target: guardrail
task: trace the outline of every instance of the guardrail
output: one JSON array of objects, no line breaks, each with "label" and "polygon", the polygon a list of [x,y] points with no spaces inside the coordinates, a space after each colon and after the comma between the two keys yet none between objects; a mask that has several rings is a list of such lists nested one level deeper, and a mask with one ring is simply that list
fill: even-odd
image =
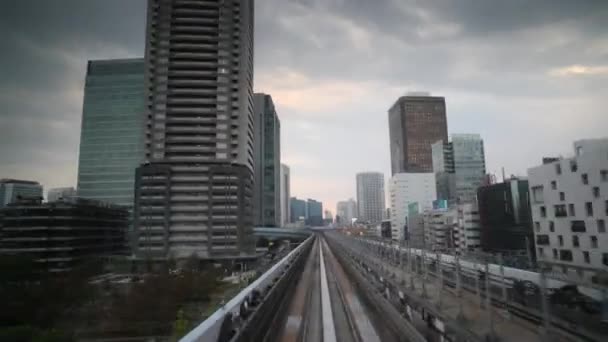
[{"label": "guardrail", "polygon": [[233,322],[242,322],[250,307],[257,305],[258,300],[264,297],[264,293],[269,289],[291,264],[294,259],[312,242],[315,236],[311,236],[288,254],[257,279],[215,312],[199,325],[182,338],[179,342],[207,342],[229,340],[234,331],[231,331]]}]

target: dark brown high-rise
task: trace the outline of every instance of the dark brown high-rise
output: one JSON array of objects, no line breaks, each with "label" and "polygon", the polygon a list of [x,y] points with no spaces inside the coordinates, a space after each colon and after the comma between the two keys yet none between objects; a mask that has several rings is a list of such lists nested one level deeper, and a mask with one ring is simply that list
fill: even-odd
[{"label": "dark brown high-rise", "polygon": [[392,174],[407,172],[432,172],[432,157],[431,144],[440,140],[447,141],[447,128],[446,107],[444,97],[435,97],[420,93],[400,97],[389,110],[389,127]]}]

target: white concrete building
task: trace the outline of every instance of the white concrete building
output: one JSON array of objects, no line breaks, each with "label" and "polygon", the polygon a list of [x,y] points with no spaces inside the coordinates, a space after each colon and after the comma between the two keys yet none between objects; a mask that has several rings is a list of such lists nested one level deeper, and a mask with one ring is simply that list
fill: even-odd
[{"label": "white concrete building", "polygon": [[432,204],[436,197],[436,190],[435,175],[432,173],[396,173],[390,180],[389,184],[391,215],[391,220],[392,238],[398,240],[404,239],[404,228],[406,224],[409,213],[409,204],[418,203],[418,213],[432,208]]},{"label": "white concrete building", "polygon": [[457,224],[457,210],[453,209],[435,209],[425,211],[423,216],[424,238],[424,249],[435,251],[446,251],[450,250],[454,247],[453,232],[456,228]]},{"label": "white concrete building", "polygon": [[60,188],[53,188],[48,191],[47,196],[47,202],[55,202],[61,200],[67,200],[76,196],[76,190],[72,187],[62,187]]},{"label": "white concrete building", "polygon": [[336,218],[340,217],[339,218],[340,222],[336,222],[343,226],[349,226],[352,224],[353,220],[357,218],[357,202],[352,198],[346,201],[341,201],[337,203],[336,210]]},{"label": "white concrete building", "polygon": [[286,164],[281,164],[280,173],[280,199],[281,221],[281,226],[284,227],[290,222],[290,205],[289,201],[290,197],[290,169]]},{"label": "white concrete building", "polygon": [[600,270],[608,270],[608,235],[605,230],[608,213],[608,139],[578,140],[574,143],[575,157],[555,160],[547,160],[545,164],[528,169],[531,205],[537,258],[539,262],[551,267],[552,272],[574,280],[585,281],[594,281],[593,276]]},{"label": "white concrete building", "polygon": [[467,203],[460,204],[456,207],[457,211],[457,223],[454,232],[454,248],[462,254],[473,251],[478,251],[481,249],[480,230],[481,230],[479,212],[477,202]]},{"label": "white concrete building", "polygon": [[356,174],[357,201],[358,207],[358,217],[359,221],[364,221],[373,224],[379,224],[382,220],[385,214],[385,201],[384,178],[384,174],[377,172],[365,172]]}]

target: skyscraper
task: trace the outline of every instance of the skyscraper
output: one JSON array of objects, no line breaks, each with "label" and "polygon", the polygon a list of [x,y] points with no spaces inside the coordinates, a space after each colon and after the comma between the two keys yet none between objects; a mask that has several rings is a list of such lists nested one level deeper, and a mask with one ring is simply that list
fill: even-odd
[{"label": "skyscraper", "polygon": [[353,219],[358,217],[358,213],[357,202],[352,198],[346,201],[341,201],[337,203],[336,214],[336,219],[340,221],[336,223],[344,225],[350,225]]},{"label": "skyscraper", "polygon": [[146,53],[147,108],[146,163],[139,168],[136,189],[135,225],[137,234],[136,253],[141,256],[154,257],[187,257],[194,254],[202,258],[230,257],[254,252],[252,205],[254,170],[254,128],[252,83],[253,77],[253,0],[202,1],[150,0],[148,6]]},{"label": "skyscraper", "polygon": [[372,223],[380,223],[384,217],[385,209],[384,177],[382,173],[376,172],[364,172],[356,175],[357,200],[358,206],[358,219],[361,221],[366,221]]},{"label": "skyscraper", "polygon": [[437,185],[437,198],[447,200],[451,202],[475,202],[478,187],[482,185],[486,178],[485,157],[483,141],[478,134],[452,134],[451,141],[438,141],[432,145],[432,149],[433,169],[436,177]]},{"label": "skyscraper", "polygon": [[144,60],[141,58],[131,59],[97,60],[88,62],[85,84],[81,131],[77,189],[77,195],[81,197],[132,207],[135,170],[143,160],[144,118],[145,109]]},{"label": "skyscraper", "polygon": [[431,144],[439,140],[447,141],[447,124],[445,99],[441,97],[433,97],[426,93],[411,93],[398,99],[388,112],[391,159],[391,166],[392,174],[407,172],[432,172]]},{"label": "skyscraper", "polygon": [[260,226],[275,227],[280,225],[281,216],[280,196],[280,122],[275,109],[271,96],[266,94],[256,93],[254,96],[254,165],[254,221],[255,225]]},{"label": "skyscraper", "polygon": [[290,222],[290,205],[289,201],[290,197],[290,170],[288,166],[284,164],[281,164],[280,179],[280,195],[281,217],[281,226],[283,227]]}]

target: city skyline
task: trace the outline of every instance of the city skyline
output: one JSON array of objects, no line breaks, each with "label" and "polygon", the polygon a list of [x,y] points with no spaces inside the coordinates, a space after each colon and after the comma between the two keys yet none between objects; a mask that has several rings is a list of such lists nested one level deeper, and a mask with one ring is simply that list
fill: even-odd
[{"label": "city skyline", "polygon": [[[411,90],[424,90],[446,98],[449,133],[475,132],[482,135],[485,145],[488,171],[498,175],[503,165],[507,174],[525,175],[528,168],[538,164],[542,157],[563,154],[575,139],[601,137],[608,120],[602,109],[602,99],[608,92],[602,85],[608,74],[605,44],[608,35],[600,26],[607,7],[601,2],[533,4],[528,9],[529,16],[519,17],[518,3],[500,3],[501,20],[487,21],[487,13],[495,11],[495,4],[484,4],[475,8],[465,5],[412,4],[400,6],[388,1],[366,8],[370,4],[338,1],[286,2],[269,0],[256,2],[255,91],[271,94],[281,115],[284,133],[282,160],[292,168],[292,195],[302,198],[317,198],[333,209],[338,200],[355,196],[354,173],[370,170],[382,171],[387,179],[390,173],[390,158],[388,144],[387,110],[396,98]],[[6,105],[0,126],[0,133],[4,138],[0,153],[3,158],[0,168],[1,177],[38,180],[46,188],[76,185],[82,93],[87,61],[95,59],[142,57],[145,22],[145,1],[107,1],[93,2],[65,1],[65,6],[23,1],[0,14],[0,25],[7,34],[7,53],[2,59],[2,100]],[[526,148],[531,139],[535,142],[535,149]],[[344,122],[349,122],[349,131],[343,132]],[[42,25],[29,26],[32,20]]]}]

